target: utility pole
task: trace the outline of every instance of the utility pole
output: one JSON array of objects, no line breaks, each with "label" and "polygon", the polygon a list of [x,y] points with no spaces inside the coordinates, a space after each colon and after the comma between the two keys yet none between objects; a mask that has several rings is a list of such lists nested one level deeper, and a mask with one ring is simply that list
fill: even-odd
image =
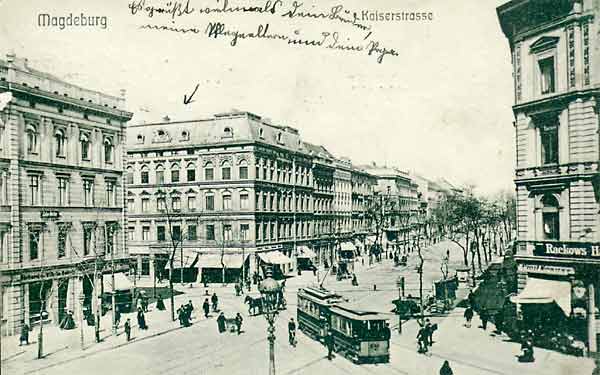
[{"label": "utility pole", "polygon": [[405,284],[405,279],[403,276],[399,276],[397,280],[397,284],[399,293],[398,306],[397,304],[398,314],[398,333],[401,334],[402,332],[402,317],[400,309],[400,305],[402,301],[404,296]]}]

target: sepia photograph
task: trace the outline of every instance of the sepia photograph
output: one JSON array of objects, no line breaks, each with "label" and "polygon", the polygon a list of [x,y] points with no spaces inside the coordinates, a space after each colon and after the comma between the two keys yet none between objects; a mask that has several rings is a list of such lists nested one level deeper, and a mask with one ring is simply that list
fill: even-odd
[{"label": "sepia photograph", "polygon": [[600,0],[0,0],[0,372],[5,375],[132,375],[139,374],[250,375],[350,374],[461,375],[600,375]]}]

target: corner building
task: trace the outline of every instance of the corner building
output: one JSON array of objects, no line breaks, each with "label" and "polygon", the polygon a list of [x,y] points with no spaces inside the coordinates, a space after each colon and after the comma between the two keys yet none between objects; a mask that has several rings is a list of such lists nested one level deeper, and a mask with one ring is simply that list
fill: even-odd
[{"label": "corner building", "polygon": [[568,332],[587,344],[589,352],[597,352],[598,318],[598,305],[600,301],[600,232],[599,205],[600,195],[599,154],[600,46],[600,2],[593,0],[515,0],[498,7],[497,11],[502,29],[509,42],[512,57],[515,103],[513,107],[516,144],[517,249],[519,295],[512,298],[525,329],[534,329],[538,326]]},{"label": "corner building", "polygon": [[31,326],[44,322],[59,324],[67,310],[73,310],[76,320],[81,319],[83,307],[92,308],[96,303],[92,296],[95,283],[100,289],[99,277],[94,277],[95,268],[102,273],[110,272],[112,263],[117,274],[128,270],[128,256],[123,228],[126,224],[123,203],[124,182],[122,177],[125,140],[124,126],[133,114],[124,110],[124,98],[105,94],[70,84],[52,75],[35,69],[24,59],[11,54],[0,62],[0,95],[3,99],[0,105],[0,290],[2,299],[1,326],[3,335],[19,333],[22,320]]}]

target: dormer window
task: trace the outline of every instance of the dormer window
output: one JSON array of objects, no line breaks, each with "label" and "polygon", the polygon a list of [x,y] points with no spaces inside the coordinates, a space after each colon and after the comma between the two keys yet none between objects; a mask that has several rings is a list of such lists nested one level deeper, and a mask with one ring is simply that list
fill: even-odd
[{"label": "dormer window", "polygon": [[277,138],[277,142],[279,143],[283,143],[282,133],[278,133]]},{"label": "dormer window", "polygon": [[188,141],[189,139],[189,132],[185,130],[181,132],[181,141]]},{"label": "dormer window", "polygon": [[165,134],[164,130],[158,130],[157,134],[158,134],[159,137],[163,137]]},{"label": "dormer window", "polygon": [[261,128],[259,130],[259,136],[260,138],[264,138],[264,130],[265,129]]},{"label": "dormer window", "polygon": [[225,127],[223,133],[223,138],[231,138],[233,136],[233,132],[231,128],[229,127]]},{"label": "dormer window", "polygon": [[144,136],[142,134],[138,134],[137,137],[137,143],[139,144],[143,144],[144,142]]}]

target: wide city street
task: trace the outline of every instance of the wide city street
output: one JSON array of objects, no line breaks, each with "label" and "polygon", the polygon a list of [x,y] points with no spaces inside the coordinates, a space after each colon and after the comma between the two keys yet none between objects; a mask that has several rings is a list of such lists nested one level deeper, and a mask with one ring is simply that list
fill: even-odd
[{"label": "wide city street", "polygon": [[[450,362],[455,374],[538,374],[542,375],[591,374],[594,367],[592,360],[572,357],[536,348],[536,363],[518,363],[515,356],[519,353],[519,343],[509,342],[507,337],[494,335],[490,326],[486,332],[478,327],[478,317],[471,329],[463,327],[463,309],[459,307],[447,315],[430,317],[439,326],[430,355],[418,354],[416,341],[417,323],[413,320],[403,322],[402,335],[397,333],[397,318],[391,311],[393,307],[391,301],[399,296],[395,281],[400,274],[406,277],[406,294],[418,295],[418,273],[414,270],[418,259],[414,253],[410,258],[407,266],[396,267],[387,259],[369,266],[367,260],[364,266],[358,261],[356,267],[359,286],[353,288],[349,279],[338,281],[332,276],[326,277],[323,285],[344,295],[352,304],[389,314],[392,331],[390,363],[357,365],[338,355],[329,362],[325,346],[299,332],[297,347],[289,346],[287,339],[287,321],[296,315],[296,296],[298,288],[316,284],[317,278],[310,272],[290,278],[286,282],[287,309],[279,314],[276,324],[275,361],[278,374],[328,373],[332,374],[436,374],[445,359]],[[193,326],[168,332],[141,340],[142,334],[135,327],[131,343],[100,351],[82,354],[75,343],[63,350],[74,354],[60,359],[60,354],[49,356],[42,360],[35,360],[33,350],[3,363],[3,373],[69,374],[74,373],[97,374],[268,374],[268,358],[267,323],[263,316],[249,316],[242,297],[236,297],[232,286],[209,286],[209,293],[216,291],[220,298],[220,308],[229,319],[240,311],[244,319],[241,335],[228,332],[219,335],[214,313],[206,319],[198,313],[204,298],[205,288],[197,284],[194,288],[183,287],[184,294],[177,297],[176,306],[191,300],[196,307]],[[461,249],[451,242],[442,242],[425,250],[424,283],[425,294],[430,291],[432,281],[441,278],[440,262],[443,255],[450,249],[450,273],[461,264]],[[163,321],[170,312],[151,311],[148,315],[149,327],[153,325],[153,317],[162,314]],[[464,285],[457,294],[464,297],[469,291]],[[126,341],[122,334],[112,340]],[[178,322],[168,323],[176,327]]]}]

